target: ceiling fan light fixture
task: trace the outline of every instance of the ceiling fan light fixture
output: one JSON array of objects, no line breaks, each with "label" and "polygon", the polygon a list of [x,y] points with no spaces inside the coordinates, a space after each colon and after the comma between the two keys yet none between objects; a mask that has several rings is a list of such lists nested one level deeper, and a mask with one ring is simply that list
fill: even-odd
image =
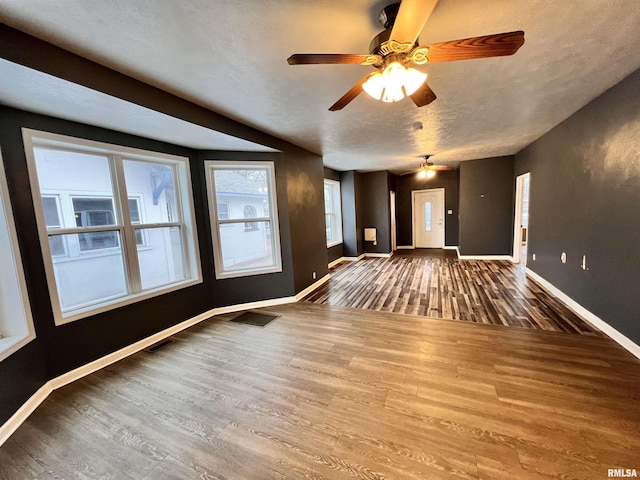
[{"label": "ceiling fan light fixture", "polygon": [[414,93],[423,85],[427,78],[427,74],[419,71],[413,68],[409,67],[406,71],[404,83],[404,88],[407,95],[411,95]]},{"label": "ceiling fan light fixture", "polygon": [[387,102],[396,102],[403,99],[407,95],[411,95],[426,81],[427,75],[413,68],[406,68],[398,62],[393,62],[386,66],[382,73],[376,72],[370,76],[362,86],[365,92],[373,98]]},{"label": "ceiling fan light fixture", "polygon": [[426,171],[426,178],[430,179],[436,176],[436,171],[430,169]]},{"label": "ceiling fan light fixture", "polygon": [[363,83],[362,87],[366,93],[376,100],[381,100],[384,89],[385,89],[381,73],[379,72],[375,72],[369,77],[365,83]]}]

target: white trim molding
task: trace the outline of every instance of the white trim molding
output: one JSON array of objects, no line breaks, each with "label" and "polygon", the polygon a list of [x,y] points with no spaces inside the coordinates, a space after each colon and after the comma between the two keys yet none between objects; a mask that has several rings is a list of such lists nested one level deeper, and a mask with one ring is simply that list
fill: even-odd
[{"label": "white trim molding", "polygon": [[345,257],[341,257],[329,263],[328,266],[329,269],[332,268],[342,262],[347,261]]},{"label": "white trim molding", "polygon": [[0,447],[48,396],[52,391],[88,375],[149,347],[177,333],[214,316],[251,309],[295,303],[329,280],[329,273],[319,280],[294,296],[282,297],[273,299],[233,305],[215,308],[198,315],[109,354],[48,381],[23,404],[0,428]]},{"label": "white trim molding", "polygon": [[341,257],[346,261],[358,261],[364,258],[365,256],[365,254],[362,254],[356,257]]},{"label": "white trim molding", "polygon": [[413,245],[408,245],[404,246],[397,246],[396,249],[399,250],[404,250],[415,249],[415,246]]},{"label": "white trim molding", "polygon": [[328,273],[323,277],[312,284],[297,294],[293,298],[297,301],[302,299],[326,282],[330,279],[331,275]]},{"label": "white trim molding", "polygon": [[567,307],[584,320],[600,330],[621,346],[640,359],[640,346],[600,318],[591,312],[539,275],[528,268],[525,268],[526,275],[539,284],[546,290],[564,303]]},{"label": "white trim molding", "polygon": [[458,250],[458,258],[462,260],[484,260],[488,261],[497,260],[513,261],[513,257],[510,255],[460,255],[459,250]]},{"label": "white trim molding", "polygon": [[380,258],[390,258],[393,254],[393,252],[389,252],[391,253],[365,253],[364,255],[365,257]]}]

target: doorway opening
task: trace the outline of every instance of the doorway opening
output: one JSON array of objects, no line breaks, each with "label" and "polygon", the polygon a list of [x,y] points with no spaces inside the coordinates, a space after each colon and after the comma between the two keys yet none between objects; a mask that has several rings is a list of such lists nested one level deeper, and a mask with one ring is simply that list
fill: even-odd
[{"label": "doorway opening", "polygon": [[445,243],[445,225],[444,221],[445,199],[445,188],[438,188],[436,189],[420,190],[412,191],[413,244],[414,248],[443,248]]},{"label": "doorway opening", "polygon": [[519,175],[516,179],[516,196],[514,226],[513,257],[513,262],[526,266],[527,260],[527,251],[529,236],[529,203],[530,181],[530,173]]},{"label": "doorway opening", "polygon": [[391,237],[391,251],[393,252],[397,250],[396,224],[396,195],[394,191],[390,191],[390,215]]}]

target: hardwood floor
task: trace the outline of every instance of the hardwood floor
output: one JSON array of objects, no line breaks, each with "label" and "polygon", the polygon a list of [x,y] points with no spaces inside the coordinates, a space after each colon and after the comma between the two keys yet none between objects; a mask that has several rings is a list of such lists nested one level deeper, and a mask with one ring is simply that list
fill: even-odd
[{"label": "hardwood floor", "polygon": [[534,282],[525,276],[523,268],[508,261],[487,261],[459,260],[453,251],[438,251],[426,253],[419,250],[397,251],[391,258],[366,258],[357,262],[342,262],[331,270],[331,279],[303,300],[313,303],[416,315],[522,328],[527,328],[587,335],[602,335],[597,329],[584,321]]},{"label": "hardwood floor", "polygon": [[80,479],[451,479],[606,479],[608,468],[640,468],[640,361],[607,338],[510,328],[372,311],[299,303],[259,310],[279,317],[263,328],[228,321],[233,315],[217,316],[175,336],[174,343],[155,353],[141,352],[54,392],[0,449],[0,478],[10,480],[67,478]]}]

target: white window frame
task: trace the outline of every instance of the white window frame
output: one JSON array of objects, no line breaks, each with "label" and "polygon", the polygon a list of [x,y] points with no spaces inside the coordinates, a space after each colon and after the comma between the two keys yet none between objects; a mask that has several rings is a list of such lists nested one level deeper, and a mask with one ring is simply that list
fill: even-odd
[{"label": "white window frame", "polygon": [[[282,261],[279,231],[279,224],[274,161],[225,161],[213,160],[205,162],[206,177],[214,258],[215,275],[217,279],[222,279],[282,272]],[[267,169],[267,177],[269,216],[249,219],[243,217],[234,219],[218,220],[217,196],[215,190],[214,171],[219,170],[247,170],[258,169],[263,170]],[[223,258],[221,247],[220,229],[226,225],[239,224],[244,224],[248,221],[255,222],[269,222],[271,232],[272,250],[274,265],[263,267],[255,267],[230,271],[224,269]]]},{"label": "white window frame", "polygon": [[[9,249],[2,252],[0,256],[8,255],[10,260],[2,263],[0,274],[0,283],[7,281],[17,283],[18,298],[12,298],[5,309],[0,311],[0,324],[0,362],[36,338],[33,321],[17,237],[2,157],[0,152],[0,209],[6,221],[6,232],[9,242]],[[3,293],[0,289],[0,298]]]},{"label": "white window frame", "polygon": [[331,214],[333,231],[336,232],[336,239],[332,241],[327,240],[327,247],[331,247],[343,243],[342,220],[340,183],[341,182],[329,179],[324,179],[324,186],[328,186],[330,188],[331,196],[330,203],[332,208],[332,212],[325,211],[325,229],[326,227],[326,217]]},{"label": "white window frame", "polygon": [[[53,311],[56,325],[61,325],[130,304],[202,283],[202,275],[193,202],[189,158],[82,139],[24,128],[22,130],[40,241]],[[34,150],[35,146],[61,149],[75,152],[105,155],[109,160],[113,189],[113,197],[116,221],[116,226],[84,227],[70,227],[48,230],[45,222]],[[100,300],[66,311],[61,308],[48,235],[87,233],[93,231],[119,231],[128,293],[118,297]],[[176,209],[178,217],[175,221],[149,224],[145,223],[131,224],[128,201],[130,197],[127,192],[123,162],[127,160],[164,164],[171,167],[174,175],[176,194]],[[143,291],[138,260],[138,251],[135,233],[136,228],[162,228],[179,227],[181,231],[186,279]],[[131,197],[137,195],[133,191]]]}]

